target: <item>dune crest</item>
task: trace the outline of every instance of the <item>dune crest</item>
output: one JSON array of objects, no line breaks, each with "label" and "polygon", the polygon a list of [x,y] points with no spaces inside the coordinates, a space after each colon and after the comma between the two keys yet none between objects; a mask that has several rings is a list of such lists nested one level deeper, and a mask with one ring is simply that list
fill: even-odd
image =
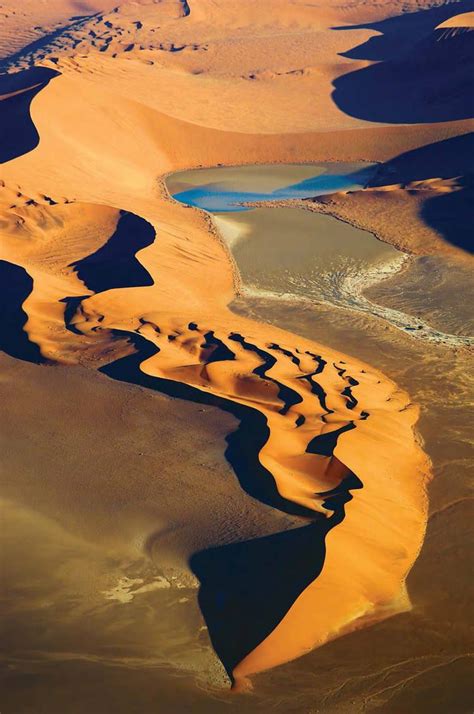
[{"label": "dune crest", "polygon": [[[33,237],[32,249],[22,263],[33,279],[32,290],[21,305],[27,316],[25,330],[33,344],[39,345],[43,358],[55,362],[109,363],[126,360],[133,344],[138,353],[138,369],[152,379],[150,386],[173,382],[259,412],[266,425],[258,458],[267,482],[251,484],[250,493],[266,503],[324,528],[328,548],[321,574],[298,593],[294,602],[285,603],[273,630],[250,652],[242,651],[234,661],[224,661],[238,686],[245,686],[247,676],[289,660],[365,621],[378,620],[399,609],[405,578],[422,543],[426,514],[424,487],[428,466],[412,435],[418,411],[395,385],[370,367],[338,353],[269,326],[255,324],[228,311],[224,305],[233,292],[233,272],[225,269],[229,259],[222,245],[207,232],[203,244],[187,239],[183,279],[187,278],[187,297],[181,308],[163,283],[163,262],[178,246],[155,239],[154,231],[131,251],[124,240],[142,227],[138,217],[121,239],[118,228],[124,216],[113,209],[75,204],[46,206],[32,205],[13,209],[26,223],[10,227],[13,251],[27,230]],[[193,283],[204,288],[220,275],[225,275],[222,297],[215,295],[214,311],[205,310]],[[101,234],[114,232],[118,239],[97,237],[95,254],[86,227],[102,225]],[[184,209],[164,198],[169,220],[177,220]],[[48,255],[67,232],[70,237],[52,264]],[[127,283],[122,283],[114,263],[123,259]],[[90,257],[72,260],[87,244]],[[119,378],[138,381],[133,372],[125,372]],[[207,242],[205,264],[200,256]],[[134,278],[133,263],[141,267]],[[247,474],[249,482],[262,476]],[[201,587],[207,587],[204,571]],[[176,269],[168,277],[176,280]]]},{"label": "dune crest", "polygon": [[[406,117],[347,114],[330,99],[333,79],[343,76],[342,89],[347,91],[352,60],[341,52],[372,34],[365,27],[333,33],[330,26],[342,15],[337,2],[330,2],[326,15],[306,2],[277,3],[275,23],[260,46],[252,22],[259,20],[262,32],[267,26],[254,2],[129,3],[108,14],[80,18],[75,25],[10,60],[15,70],[40,62],[53,72],[49,81],[18,111],[37,133],[2,167],[2,274],[18,286],[8,314],[9,341],[5,349],[21,359],[56,364],[83,364],[118,378],[186,398],[232,408],[242,421],[254,419],[256,454],[235,455],[233,466],[244,489],[253,497],[300,519],[301,527],[290,530],[295,554],[300,539],[318,552],[313,563],[303,562],[297,585],[287,588],[265,629],[248,633],[230,654],[219,637],[219,615],[212,611],[214,579],[202,552],[192,561],[201,582],[203,613],[209,612],[210,636],[237,688],[245,688],[254,674],[297,657],[345,633],[410,607],[404,581],[422,545],[427,515],[425,488],[431,469],[414,431],[419,411],[405,392],[373,367],[315,342],[237,315],[227,307],[238,293],[239,275],[209,215],[177,204],[167,195],[162,176],[180,169],[202,165],[327,160],[390,160],[429,141],[446,140],[465,128],[464,104],[453,116],[443,107],[424,117],[428,126],[372,126],[375,122],[398,124]],[[320,45],[331,48],[331,59],[319,71],[306,71],[311,50]],[[224,72],[219,62],[227,22],[238,33]],[[285,554],[268,587],[291,577],[292,555],[282,548]],[[390,3],[371,3],[369,18],[376,21]],[[284,60],[264,66],[264,53],[269,46]],[[343,14],[345,23],[357,22],[357,7],[351,4]],[[269,604],[248,602],[255,620]],[[157,16],[164,29],[156,42],[150,38]],[[211,99],[226,92],[227,110]],[[287,112],[286,95],[295,101],[293,113]],[[253,109],[261,92],[262,115]],[[353,84],[343,98],[350,106]],[[3,104],[18,100],[8,92]],[[276,52],[288,42],[288,55]]]},{"label": "dune crest", "polygon": [[[323,513],[329,530],[326,560],[321,575],[302,592],[275,630],[231,671],[237,682],[254,673],[289,660],[361,624],[407,608],[403,583],[422,542],[427,508],[423,489],[428,466],[413,440],[412,431],[418,413],[401,391],[371,368],[310,343],[298,340],[273,328],[259,328],[256,339],[254,325],[231,314],[225,319],[210,316],[182,327],[173,315],[170,323],[159,313],[148,313],[135,319],[135,325],[108,316],[100,295],[84,300],[76,326],[83,332],[109,329],[123,334],[131,329],[152,344],[156,352],[140,364],[140,369],[154,379],[176,381],[260,411],[268,425],[268,437],[258,456],[260,462],[273,478],[281,501],[272,496],[269,503],[285,510],[294,503],[302,508],[292,511],[306,519]],[[241,332],[227,332],[229,324],[234,325]]]}]

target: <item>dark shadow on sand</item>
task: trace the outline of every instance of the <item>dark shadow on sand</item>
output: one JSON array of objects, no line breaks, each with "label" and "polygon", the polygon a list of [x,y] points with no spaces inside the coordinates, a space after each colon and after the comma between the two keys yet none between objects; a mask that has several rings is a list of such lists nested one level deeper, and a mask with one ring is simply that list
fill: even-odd
[{"label": "dark shadow on sand", "polygon": [[[136,257],[136,253],[154,242],[156,233],[152,225],[139,216],[122,210],[120,217],[114,232],[107,242],[95,252],[71,265],[89,290],[98,293],[112,289],[148,286],[153,285],[153,279]],[[72,321],[83,300],[88,298],[88,295],[62,298],[61,302],[65,303],[64,320],[66,328],[77,335],[83,334],[75,326]]]},{"label": "dark shadow on sand", "polygon": [[[137,350],[136,354],[124,357],[98,369],[111,378],[150,388],[174,398],[216,407],[235,416],[240,421],[238,429],[227,437],[228,446],[225,455],[234,470],[243,490],[258,501],[288,514],[314,519],[314,511],[295,504],[281,497],[278,491],[272,474],[262,466],[258,458],[259,452],[268,439],[269,431],[266,418],[256,410],[199,390],[185,384],[166,379],[146,375],[140,369],[141,363],[158,352],[158,348],[139,335],[123,331],[113,331],[118,336],[128,338]],[[315,437],[315,442],[320,438],[325,442],[326,436]]]},{"label": "dark shadow on sand", "polygon": [[373,122],[392,123],[415,123],[438,122],[465,119],[474,116],[474,45],[471,32],[446,33],[442,30],[436,30],[437,25],[452,16],[474,9],[474,1],[466,1],[403,15],[380,22],[333,29],[343,30],[364,28],[384,33],[342,54],[346,57],[358,60],[376,60],[377,64],[342,75],[334,81],[333,101],[347,115]]},{"label": "dark shadow on sand", "polygon": [[210,549],[197,553],[191,558],[190,565],[200,582],[199,603],[209,629],[209,634],[214,648],[230,677],[235,666],[269,635],[282,620],[297,598],[320,574],[323,568],[326,554],[325,539],[330,530],[342,522],[345,516],[345,504],[353,498],[349,490],[362,488],[362,483],[349,469],[344,469],[345,475],[337,488],[317,496],[326,496],[323,505],[334,513],[329,517],[313,512],[312,524],[253,540]]},{"label": "dark shadow on sand", "polygon": [[325,539],[328,532],[343,519],[336,512],[330,519],[322,516],[309,525],[260,538],[206,550],[192,556],[190,564],[201,585],[198,598],[200,607],[206,622],[212,644],[230,677],[237,664],[263,641],[278,625],[299,596],[321,573],[325,558]]},{"label": "dark shadow on sand", "polygon": [[422,37],[426,37],[440,24],[454,15],[474,10],[474,0],[464,0],[454,4],[447,4],[415,12],[406,13],[379,21],[347,26],[335,27],[331,29],[343,31],[363,29],[379,33],[360,45],[340,54],[344,57],[357,60],[367,60],[381,62],[393,59],[397,59],[404,53],[410,50]]},{"label": "dark shadow on sand", "polygon": [[459,179],[458,183],[459,189],[450,193],[442,193],[433,197],[425,202],[420,215],[426,223],[434,228],[450,243],[470,253],[474,253],[474,214],[473,210],[474,204],[474,172]]},{"label": "dark shadow on sand", "polygon": [[469,133],[424,146],[400,155],[380,166],[376,174],[368,185],[373,188],[391,184],[399,184],[403,185],[433,178],[456,179],[457,185],[455,190],[447,192],[439,192],[426,190],[421,215],[426,224],[436,230],[446,241],[466,251],[474,252],[473,226],[474,186],[474,172],[472,162],[474,154],[474,133]]},{"label": "dark shadow on sand", "polygon": [[40,352],[39,346],[30,341],[24,327],[28,318],[26,313],[21,306],[33,290],[33,280],[23,268],[10,262],[0,260],[0,350],[15,358],[38,364],[45,362]]},{"label": "dark shadow on sand", "polygon": [[[226,456],[244,490],[252,497],[267,505],[292,515],[303,517],[311,521],[309,525],[260,538],[201,551],[192,556],[189,564],[200,582],[199,604],[208,627],[211,642],[230,677],[237,664],[273,631],[305,588],[320,575],[325,559],[325,536],[345,518],[345,504],[353,498],[349,490],[362,488],[363,483],[340,463],[341,483],[331,491],[313,494],[333,515],[327,518],[313,510],[299,506],[281,497],[271,473],[261,465],[258,456],[269,435],[266,419],[258,411],[170,380],[148,376],[140,370],[140,363],[158,352],[158,348],[139,335],[116,331],[117,336],[127,336],[138,351],[98,370],[112,378],[153,389],[172,397],[217,407],[234,415],[239,421],[239,428],[227,437],[228,446]],[[343,428],[331,434],[312,439],[310,452],[331,456]],[[351,422],[347,428],[356,428]]]},{"label": "dark shadow on sand", "polygon": [[30,152],[38,145],[40,138],[31,116],[30,106],[33,99],[59,72],[43,67],[35,67],[31,69],[13,74],[0,75],[0,96],[16,92],[20,93],[0,101],[0,163],[4,163]]},{"label": "dark shadow on sand", "polygon": [[71,265],[89,290],[98,293],[108,290],[118,288],[149,286],[153,285],[152,277],[135,256],[138,251],[153,243],[156,236],[153,226],[141,217],[129,212],[122,211],[114,233],[104,245],[92,254],[76,262]]}]

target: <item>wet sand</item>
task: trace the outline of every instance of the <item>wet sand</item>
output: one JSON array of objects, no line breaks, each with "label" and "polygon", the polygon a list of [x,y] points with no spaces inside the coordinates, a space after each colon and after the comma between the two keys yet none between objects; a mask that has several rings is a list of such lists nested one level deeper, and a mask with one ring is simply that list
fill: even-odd
[{"label": "wet sand", "polygon": [[236,261],[245,291],[251,293],[272,293],[277,297],[297,297],[317,301],[343,302],[342,292],[345,280],[357,274],[364,280],[370,281],[369,275],[375,270],[384,271],[386,266],[399,262],[400,254],[396,249],[379,241],[367,231],[362,231],[331,217],[287,208],[268,208],[253,209],[242,213],[218,214],[215,219],[217,226],[229,245]]},{"label": "wet sand", "polygon": [[178,173],[167,177],[167,187],[175,199],[187,205],[194,205],[213,213],[215,225],[230,249],[236,264],[243,293],[248,296],[321,303],[371,315],[416,338],[453,347],[474,346],[474,327],[469,306],[474,298],[471,266],[454,260],[448,256],[415,258],[376,237],[373,233],[356,227],[333,216],[303,209],[314,206],[299,200],[307,192],[322,196],[334,189],[334,180],[346,191],[359,188],[353,177],[368,180],[376,166],[334,162],[312,166],[293,166],[275,165],[204,169]]}]

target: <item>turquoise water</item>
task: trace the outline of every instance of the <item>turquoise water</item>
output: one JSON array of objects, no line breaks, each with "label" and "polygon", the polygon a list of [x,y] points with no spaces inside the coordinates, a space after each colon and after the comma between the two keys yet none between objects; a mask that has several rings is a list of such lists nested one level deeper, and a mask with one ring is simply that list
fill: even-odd
[{"label": "turquoise water", "polygon": [[243,167],[224,167],[216,169],[198,169],[174,174],[168,178],[167,185],[170,192],[177,201],[212,212],[239,212],[250,210],[241,203],[264,201],[280,201],[286,199],[299,199],[341,191],[353,190],[366,186],[376,169],[376,164],[360,163],[338,163],[307,165],[270,165]]}]

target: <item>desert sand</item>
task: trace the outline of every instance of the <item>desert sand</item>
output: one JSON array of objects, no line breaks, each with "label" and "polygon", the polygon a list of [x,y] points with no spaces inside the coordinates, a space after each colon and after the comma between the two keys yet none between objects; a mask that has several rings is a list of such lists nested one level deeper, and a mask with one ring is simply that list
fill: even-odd
[{"label": "desert sand", "polygon": [[[10,522],[4,552],[16,553],[16,539],[35,533],[25,560],[28,576],[13,570],[7,660],[17,674],[5,678],[10,711],[63,711],[68,688],[49,682],[48,664],[78,662],[77,682],[86,666],[121,667],[130,678],[129,698],[106,702],[99,683],[71,705],[76,712],[131,711],[141,688],[151,694],[139,703],[139,711],[221,711],[229,705],[246,710],[305,711],[435,711],[436,682],[430,682],[425,700],[415,672],[405,675],[414,696],[390,709],[406,680],[388,684],[388,699],[363,692],[341,703],[334,694],[346,680],[334,680],[322,699],[305,683],[301,701],[261,695],[257,682],[285,680],[285,662],[304,678],[309,653],[360,640],[368,653],[384,624],[415,613],[428,592],[406,584],[422,546],[428,519],[427,485],[440,466],[457,460],[448,450],[427,448],[419,412],[430,414],[430,394],[395,366],[394,355],[440,364],[445,397],[467,383],[468,350],[414,353],[404,337],[368,318],[353,318],[322,309],[314,332],[295,315],[249,303],[237,305],[242,281],[231,254],[211,215],[172,200],[164,182],[169,173],[200,167],[331,161],[380,163],[367,188],[304,201],[305,206],[342,219],[409,253],[470,264],[466,217],[472,185],[467,142],[472,125],[469,3],[379,2],[309,4],[297,0],[136,2],[69,2],[2,4],[0,107],[2,114],[0,215],[2,398],[5,408],[5,512]],[[466,712],[466,689],[454,692],[449,682],[464,665],[464,644],[455,627],[455,641],[443,652],[419,654],[416,647],[399,656],[444,669],[447,683],[437,701],[452,711]],[[37,625],[51,637],[24,628],[14,589],[22,593],[27,614],[52,607],[53,617]],[[465,504],[464,470],[453,499],[438,495],[440,512]],[[35,538],[48,541],[43,569],[34,564]],[[142,686],[140,671],[156,671],[160,687]],[[236,691],[256,689],[252,697],[228,699],[226,677]],[[82,604],[57,616],[80,592]],[[38,683],[28,694],[25,681],[32,672]],[[34,582],[29,600],[24,593],[25,576]],[[41,584],[44,569],[58,587]],[[48,707],[47,687],[55,691]],[[74,669],[65,678],[73,687]]]}]

